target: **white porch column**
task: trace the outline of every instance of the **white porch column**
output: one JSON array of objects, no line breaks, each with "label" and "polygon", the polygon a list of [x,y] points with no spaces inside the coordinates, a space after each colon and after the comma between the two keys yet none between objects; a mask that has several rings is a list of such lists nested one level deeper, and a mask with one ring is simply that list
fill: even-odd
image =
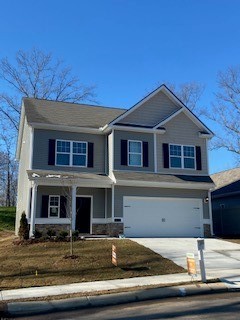
[{"label": "white porch column", "polygon": [[36,208],[37,200],[37,183],[35,182],[33,182],[32,192],[31,207],[31,212],[30,227],[29,236],[32,237],[34,235],[35,227]]},{"label": "white porch column", "polygon": [[72,214],[72,230],[75,230],[76,220],[76,191],[77,187],[76,186],[72,186],[72,191],[71,200],[72,204],[71,202]]},{"label": "white porch column", "polygon": [[115,203],[115,188],[114,190],[115,185],[113,183],[112,186],[112,222],[114,222],[114,217]]}]

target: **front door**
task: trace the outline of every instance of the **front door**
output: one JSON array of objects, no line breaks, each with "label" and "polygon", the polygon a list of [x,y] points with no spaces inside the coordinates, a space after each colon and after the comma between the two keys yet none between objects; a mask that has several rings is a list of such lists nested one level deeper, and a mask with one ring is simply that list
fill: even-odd
[{"label": "front door", "polygon": [[77,230],[81,233],[90,233],[91,213],[91,197],[87,197],[81,196],[76,198],[76,230]]}]

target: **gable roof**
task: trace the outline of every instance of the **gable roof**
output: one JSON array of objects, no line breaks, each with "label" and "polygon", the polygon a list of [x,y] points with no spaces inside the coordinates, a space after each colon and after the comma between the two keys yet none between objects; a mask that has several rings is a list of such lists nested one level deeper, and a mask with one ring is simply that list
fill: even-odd
[{"label": "gable roof", "polygon": [[231,184],[240,180],[240,167],[232,169],[231,169],[216,173],[212,175],[211,176],[211,177],[214,182],[216,186],[215,190],[225,187]]},{"label": "gable roof", "polygon": [[140,107],[145,103],[156,95],[161,92],[165,94],[169,99],[179,107],[180,108],[168,116],[164,119],[162,119],[159,123],[155,124],[152,128],[155,129],[162,126],[164,124],[180,113],[183,112],[202,130],[204,131],[212,137],[213,136],[213,132],[199,119],[193,113],[187,106],[185,106],[181,100],[164,84],[162,84],[162,85],[141,100],[131,108],[127,110],[122,114],[112,121],[109,125],[111,126],[116,125],[114,124],[119,125],[119,121],[121,121],[130,114]]},{"label": "gable roof", "polygon": [[100,106],[96,106],[84,104],[79,104],[46,100],[40,99],[28,98],[24,98],[23,101],[27,122],[30,124],[37,123],[66,126],[77,127],[100,128],[107,124],[120,115],[125,112],[125,109],[104,107]]}]

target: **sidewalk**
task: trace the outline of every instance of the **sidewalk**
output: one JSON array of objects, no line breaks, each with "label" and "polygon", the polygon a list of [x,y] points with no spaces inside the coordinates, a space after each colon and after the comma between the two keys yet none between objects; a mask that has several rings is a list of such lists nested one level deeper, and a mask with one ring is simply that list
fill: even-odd
[{"label": "sidewalk", "polygon": [[[1,291],[0,294],[2,304],[0,304],[0,316],[18,316],[29,315],[75,309],[83,308],[96,307],[141,301],[147,300],[189,295],[213,293],[230,291],[240,289],[239,282],[239,278],[222,282],[202,284],[198,282],[188,285],[183,284],[192,280],[185,272],[184,274],[177,274],[134,278],[80,283],[56,286],[35,287]],[[40,298],[74,293],[81,293],[85,296],[68,299],[41,301],[20,302],[22,299],[31,298]],[[136,291],[116,293],[111,293],[111,290],[118,289],[123,290],[128,288],[134,288]],[[155,285],[163,286],[162,287],[151,289],[138,287],[146,286]],[[95,295],[90,294],[104,291],[109,291],[109,294]],[[19,302],[10,302],[11,300],[19,300]],[[199,277],[195,280],[200,280]]]}]

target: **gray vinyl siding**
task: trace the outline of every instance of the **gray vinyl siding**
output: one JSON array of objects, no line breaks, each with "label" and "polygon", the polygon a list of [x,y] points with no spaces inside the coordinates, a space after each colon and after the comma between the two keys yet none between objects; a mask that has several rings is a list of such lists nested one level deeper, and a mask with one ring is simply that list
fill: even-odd
[{"label": "gray vinyl siding", "polygon": [[[153,188],[134,187],[116,186],[115,189],[115,217],[123,217],[123,196],[130,196],[153,197],[159,197],[180,198],[194,198],[203,199],[208,196],[208,192],[204,190],[197,190],[175,189]],[[208,204],[203,202],[203,219],[209,219],[209,209]]]},{"label": "gray vinyl siding", "polygon": [[31,128],[30,128],[25,119],[24,124],[24,125],[22,141],[20,159],[19,163],[18,182],[17,208],[16,213],[16,234],[18,231],[20,218],[23,211],[25,211],[25,212],[28,217],[29,212],[28,211],[29,207],[28,203],[29,191],[31,187],[31,184],[29,180],[28,181],[28,176],[26,170],[30,169],[30,146]]},{"label": "gray vinyl siding", "polygon": [[92,202],[93,208],[93,218],[105,218],[105,189],[99,188],[79,188],[81,187],[77,188],[77,195],[86,195],[93,196],[93,204]]},{"label": "gray vinyl siding", "polygon": [[107,218],[111,218],[112,216],[112,189],[107,189]]},{"label": "gray vinyl siding", "polygon": [[[105,173],[105,137],[102,135],[97,135],[82,133],[77,133],[58,131],[50,130],[34,129],[34,137],[33,160],[33,169],[68,171],[90,172],[99,173]],[[48,149],[49,139],[57,139],[77,141],[83,141],[90,142],[94,143],[94,168],[87,168],[64,166],[56,166],[48,165]]]},{"label": "gray vinyl siding", "polygon": [[[121,170],[140,171],[144,171],[153,172],[154,170],[154,147],[153,134],[149,133],[130,132],[124,131],[114,130],[114,170]],[[147,167],[143,167],[125,166],[121,165],[121,140],[133,140],[144,141],[148,142],[148,152],[149,166]]]},{"label": "gray vinyl siding", "polygon": [[[191,174],[208,174],[207,152],[206,139],[199,137],[199,133],[200,129],[196,124],[183,113],[181,113],[175,117],[165,124],[166,132],[162,135],[157,135],[157,164],[158,172],[162,173]],[[189,169],[168,169],[164,168],[163,163],[163,156],[162,145],[163,143],[174,144],[186,145],[199,146],[201,147],[202,165],[202,170],[200,171]]]},{"label": "gray vinyl siding", "polygon": [[[77,188],[77,195],[84,195],[93,196],[93,218],[105,218],[105,189],[89,188]],[[40,186],[38,187],[37,198],[37,205],[36,218],[40,218],[41,217],[42,197],[44,195],[61,195],[63,196],[70,191],[71,193],[71,188],[65,187],[66,188],[61,187],[47,186]]]},{"label": "gray vinyl siding", "polygon": [[168,98],[166,94],[160,92],[154,96],[144,103],[134,111],[120,121],[120,123],[130,123],[137,124],[154,126],[161,121],[179,109],[181,108],[175,104]]}]

